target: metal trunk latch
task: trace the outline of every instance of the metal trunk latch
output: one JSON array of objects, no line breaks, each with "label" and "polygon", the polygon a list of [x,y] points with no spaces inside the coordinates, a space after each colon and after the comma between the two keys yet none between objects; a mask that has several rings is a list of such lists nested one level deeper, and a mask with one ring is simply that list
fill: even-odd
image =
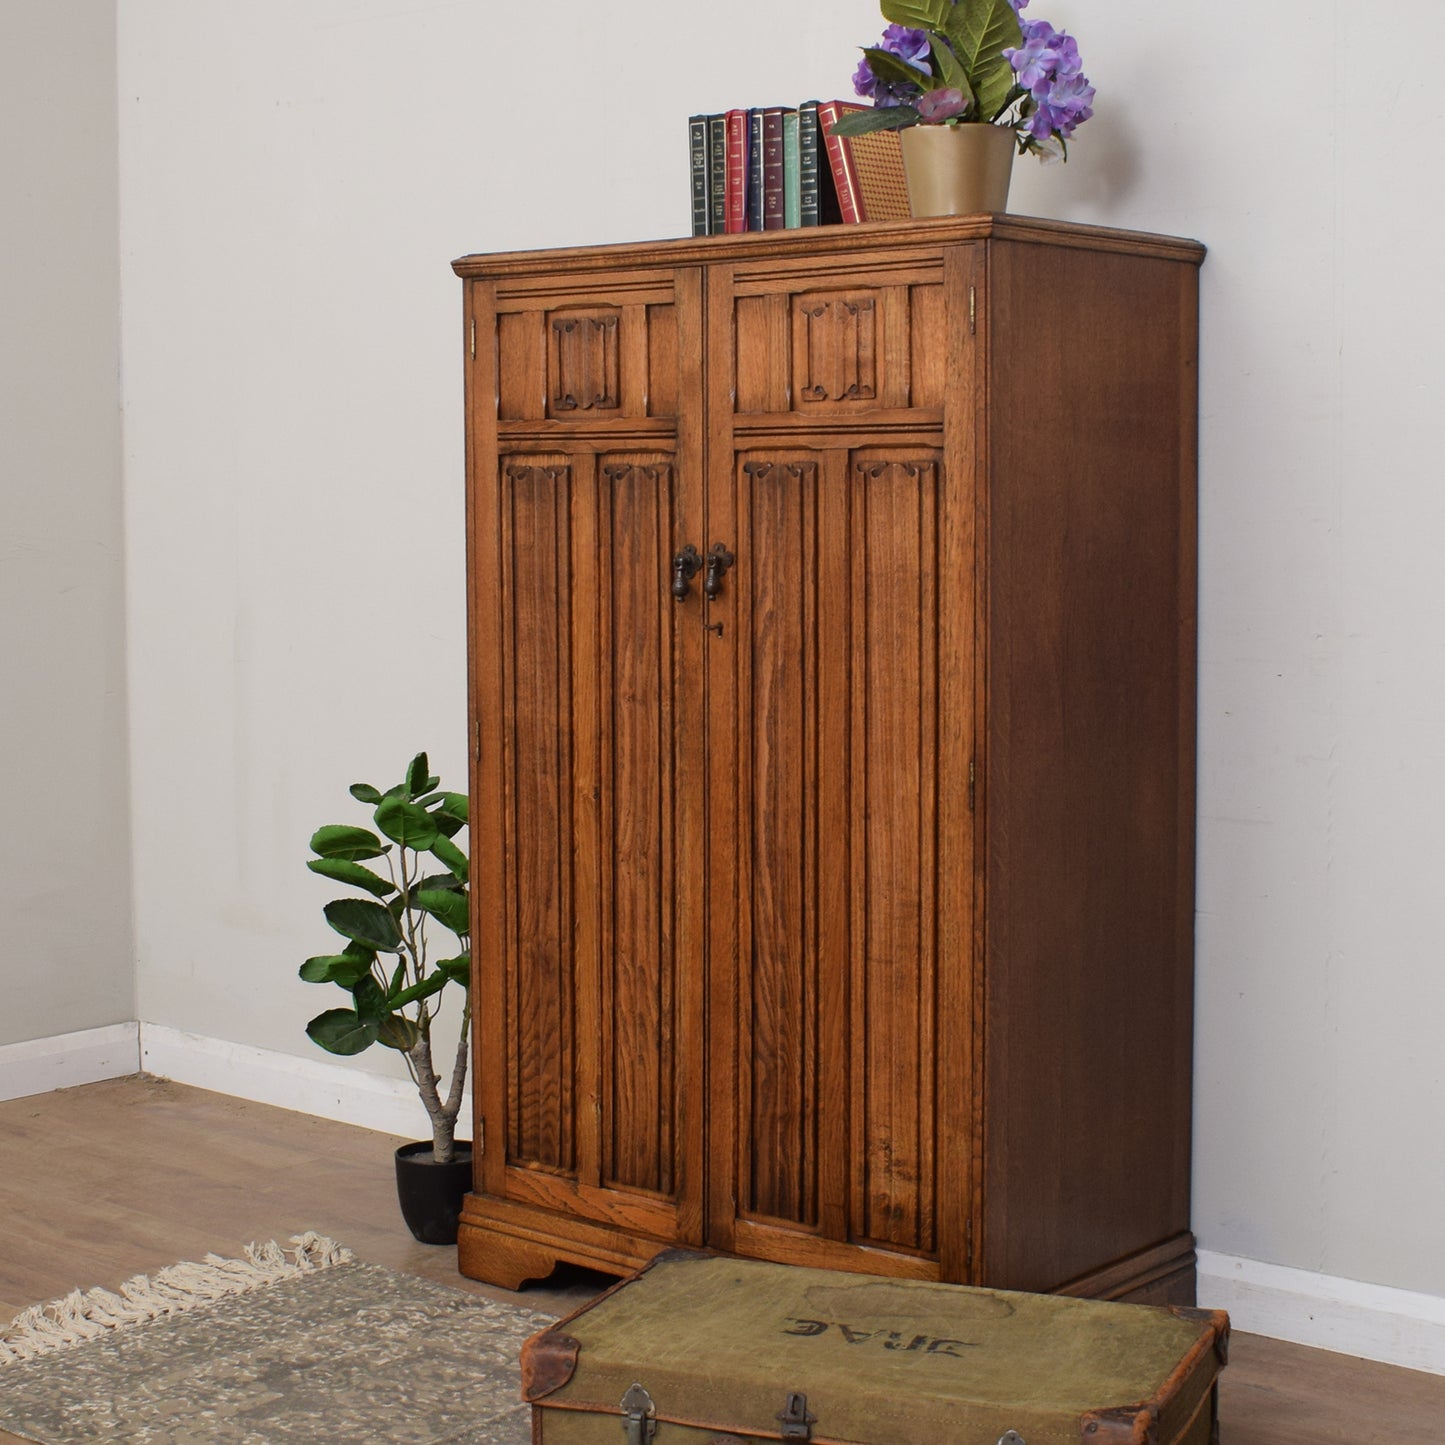
[{"label": "metal trunk latch", "polygon": [[622,1427],[626,1435],[627,1445],[648,1445],[656,1433],[657,1425],[654,1403],[649,1394],[640,1383],[634,1382],[625,1393],[620,1403],[622,1414]]},{"label": "metal trunk latch", "polygon": [[816,1417],[808,1411],[806,1394],[791,1392],[787,1396],[784,1410],[775,1417],[781,1424],[781,1438],[787,1440],[792,1439],[811,1440],[811,1425],[816,1422]]},{"label": "metal trunk latch", "polygon": [[1027,1445],[1026,1439],[1017,1432],[1017,1431],[1010,1429],[998,1440],[998,1445]]}]

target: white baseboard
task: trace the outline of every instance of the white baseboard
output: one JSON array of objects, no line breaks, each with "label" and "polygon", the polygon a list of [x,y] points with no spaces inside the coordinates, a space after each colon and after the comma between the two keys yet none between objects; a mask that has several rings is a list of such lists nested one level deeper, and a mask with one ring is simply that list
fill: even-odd
[{"label": "white baseboard", "polygon": [[1438,1374],[1445,1374],[1445,1297],[1349,1280],[1202,1250],[1198,1251],[1198,1300],[1202,1307],[1227,1309],[1237,1330]]},{"label": "white baseboard", "polygon": [[[410,1078],[390,1078],[343,1066],[195,1035],[164,1026],[141,1023],[139,1032],[142,1071],[193,1086],[411,1139],[430,1137],[429,1119]],[[463,1104],[458,1137],[466,1137],[471,1105],[469,1097]]]},{"label": "white baseboard", "polygon": [[16,1099],[136,1073],[141,1069],[138,1038],[139,1027],[135,1021],[7,1045],[0,1046],[0,1100]]}]

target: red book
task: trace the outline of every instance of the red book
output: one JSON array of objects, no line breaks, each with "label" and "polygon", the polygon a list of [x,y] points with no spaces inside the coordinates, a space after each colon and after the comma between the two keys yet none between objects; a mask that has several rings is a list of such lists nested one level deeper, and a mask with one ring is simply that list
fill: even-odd
[{"label": "red book", "polygon": [[843,223],[907,218],[909,214],[907,192],[902,169],[901,150],[897,131],[886,130],[853,137],[834,137],[830,129],[843,115],[866,108],[853,103],[834,100],[818,104],[819,125],[834,182]]},{"label": "red book", "polygon": [[783,229],[785,225],[784,196],[783,107],[767,107],[762,112],[763,230]]},{"label": "red book", "polygon": [[740,233],[747,229],[747,195],[749,130],[747,109],[733,109],[726,112],[726,154],[725,229],[727,234]]}]

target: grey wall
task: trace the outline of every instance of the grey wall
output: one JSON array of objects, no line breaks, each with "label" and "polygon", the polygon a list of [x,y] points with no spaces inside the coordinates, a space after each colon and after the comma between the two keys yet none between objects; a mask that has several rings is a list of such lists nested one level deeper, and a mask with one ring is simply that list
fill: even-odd
[{"label": "grey wall", "polygon": [[0,1045],[123,1021],[135,1017],[126,729],[119,357],[118,191],[114,5],[100,0],[4,0],[0,5],[0,412],[0,799]]}]

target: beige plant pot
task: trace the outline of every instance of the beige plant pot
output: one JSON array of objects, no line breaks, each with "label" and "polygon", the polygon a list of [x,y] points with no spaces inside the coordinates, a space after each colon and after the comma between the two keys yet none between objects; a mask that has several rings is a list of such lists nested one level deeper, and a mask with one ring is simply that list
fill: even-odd
[{"label": "beige plant pot", "polygon": [[911,214],[915,217],[1005,212],[1016,144],[1013,131],[1003,126],[968,122],[957,126],[920,124],[902,129],[900,136]]}]

